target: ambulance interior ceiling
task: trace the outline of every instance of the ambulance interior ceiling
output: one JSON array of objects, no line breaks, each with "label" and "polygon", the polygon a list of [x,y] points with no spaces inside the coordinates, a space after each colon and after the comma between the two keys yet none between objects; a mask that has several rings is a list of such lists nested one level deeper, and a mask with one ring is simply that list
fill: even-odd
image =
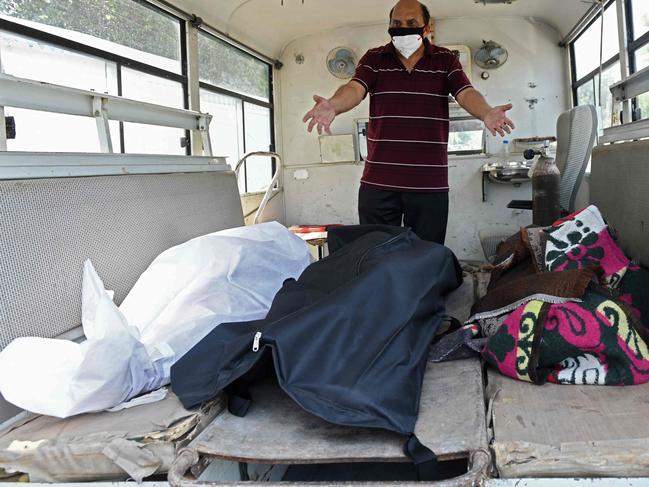
[{"label": "ambulance interior ceiling", "polygon": [[[185,11],[195,14],[212,26],[247,44],[272,58],[280,58],[285,48],[293,41],[302,37],[342,27],[365,25],[383,25],[387,23],[386,15],[397,0],[282,0],[203,0],[172,0],[171,3]],[[583,0],[515,0],[510,4],[500,3],[484,5],[473,0],[424,0],[436,20],[456,18],[472,18],[486,20],[498,17],[516,17],[544,22],[556,30],[558,39],[566,35],[591,6],[594,2]]]}]

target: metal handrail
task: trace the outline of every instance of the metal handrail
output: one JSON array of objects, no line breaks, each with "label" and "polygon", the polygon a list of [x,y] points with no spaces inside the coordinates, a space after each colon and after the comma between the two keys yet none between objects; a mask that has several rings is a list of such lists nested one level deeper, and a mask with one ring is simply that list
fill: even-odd
[{"label": "metal handrail", "polygon": [[281,170],[283,166],[282,160],[280,155],[274,152],[264,151],[254,151],[246,154],[239,160],[234,169],[238,183],[240,168],[247,159],[253,156],[262,156],[271,157],[276,160],[275,170],[269,186],[266,191],[258,208],[253,221],[254,224],[258,224],[261,216],[267,204],[274,195],[275,187],[278,183]]},{"label": "metal handrail", "polygon": [[[195,111],[174,108],[91,91],[78,89],[29,79],[20,78],[0,73],[0,116],[4,107],[11,107],[95,118],[102,153],[114,153],[109,123],[111,120],[185,129],[194,131],[202,137],[203,155],[212,157],[212,150],[209,129],[212,115]],[[0,150],[6,151],[6,137],[3,120],[0,135]]]}]

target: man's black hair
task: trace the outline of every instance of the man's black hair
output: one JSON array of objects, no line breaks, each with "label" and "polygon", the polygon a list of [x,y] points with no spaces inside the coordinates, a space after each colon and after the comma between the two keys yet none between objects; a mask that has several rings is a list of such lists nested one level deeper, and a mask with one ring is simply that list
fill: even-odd
[{"label": "man's black hair", "polygon": [[[422,8],[422,12],[424,19],[424,26],[425,26],[429,25],[431,17],[430,12],[427,6],[422,3],[420,3],[420,4]],[[394,6],[390,12],[389,20],[391,21],[394,10]]]}]

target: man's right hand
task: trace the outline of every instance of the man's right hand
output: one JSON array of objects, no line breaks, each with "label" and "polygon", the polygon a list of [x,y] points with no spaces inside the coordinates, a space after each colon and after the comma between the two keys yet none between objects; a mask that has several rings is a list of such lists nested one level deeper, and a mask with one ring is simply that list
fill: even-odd
[{"label": "man's right hand", "polygon": [[316,103],[313,109],[308,112],[303,118],[303,122],[308,124],[307,132],[312,133],[313,127],[317,125],[318,134],[322,135],[323,131],[331,136],[330,126],[336,116],[336,112],[332,104],[326,99],[317,95],[316,94],[313,98]]}]

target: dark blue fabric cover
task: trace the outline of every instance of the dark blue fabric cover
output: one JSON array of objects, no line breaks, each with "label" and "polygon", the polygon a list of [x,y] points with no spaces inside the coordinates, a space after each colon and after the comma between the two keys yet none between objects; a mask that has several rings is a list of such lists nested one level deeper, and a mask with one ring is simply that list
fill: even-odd
[{"label": "dark blue fabric cover", "polygon": [[[266,374],[275,373],[280,387],[305,410],[330,422],[343,425],[381,428],[405,434],[414,432],[429,347],[445,314],[443,296],[461,285],[461,272],[455,256],[444,246],[421,240],[411,230],[380,226],[356,226],[331,230],[329,239],[332,255],[308,267],[297,281],[288,279],[276,297],[266,319],[247,323],[221,324],[171,368],[171,387],[186,407],[193,407],[225,390],[235,396],[245,396],[248,385]],[[261,335],[259,351],[253,352],[254,337],[260,331]]]}]

